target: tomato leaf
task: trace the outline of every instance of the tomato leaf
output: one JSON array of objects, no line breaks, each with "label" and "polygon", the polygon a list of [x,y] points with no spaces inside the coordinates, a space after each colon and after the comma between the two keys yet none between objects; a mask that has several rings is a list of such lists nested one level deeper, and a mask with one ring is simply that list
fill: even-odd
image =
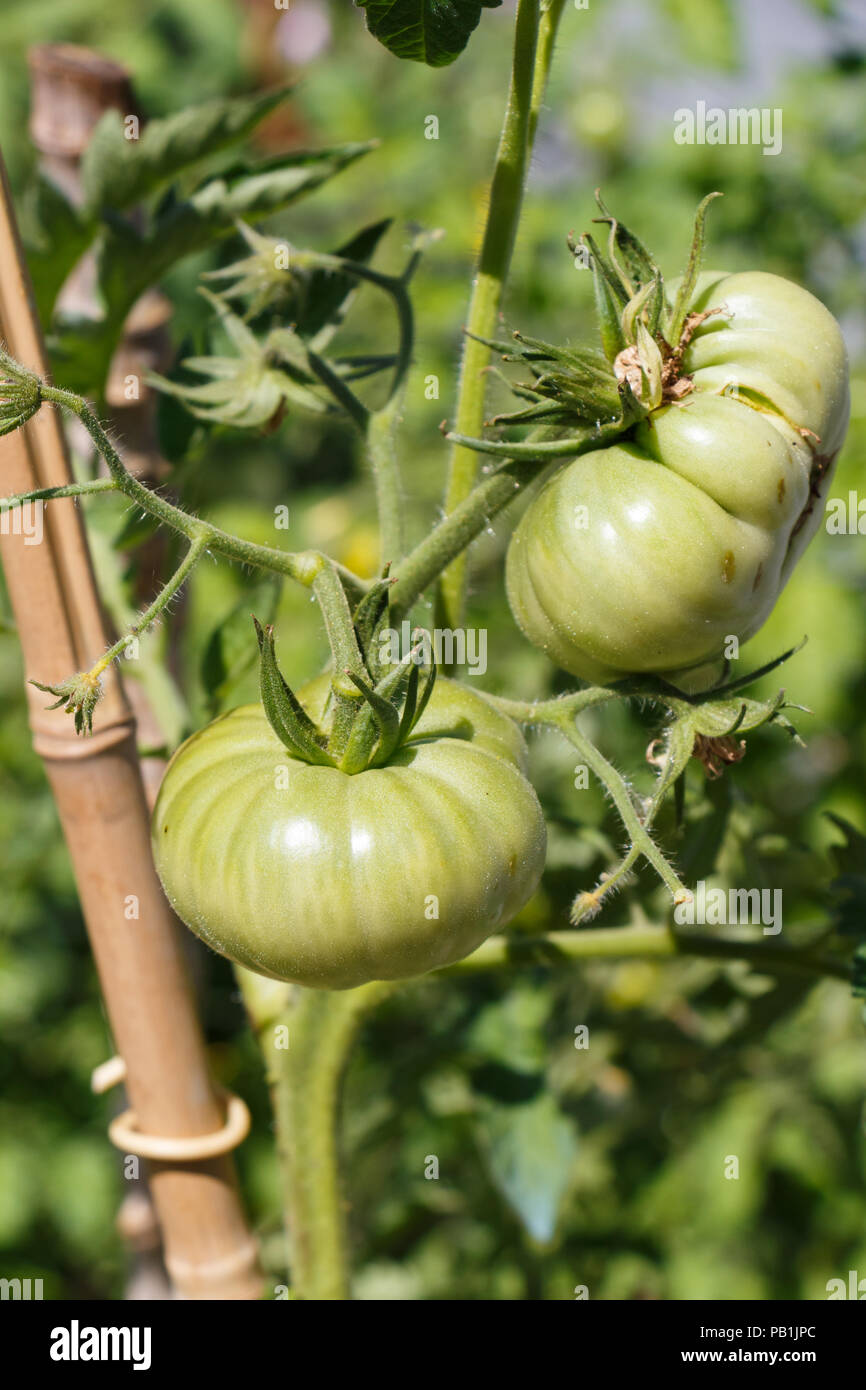
[{"label": "tomato leaf", "polygon": [[215,100],[187,108],[164,118],[148,121],[137,139],[126,139],[123,117],[116,110],[107,111],[94,130],[84,154],[81,169],[85,208],[95,212],[104,206],[125,210],[144,199],[190,166],[245,138],[288,94],[290,89],[285,87],[248,97]]},{"label": "tomato leaf", "polygon": [[437,67],[449,64],[461,53],[479,22],[483,8],[499,8],[502,0],[356,0],[357,5],[364,10],[368,29],[395,56]]},{"label": "tomato leaf", "polygon": [[294,151],[278,159],[248,165],[208,180],[184,200],[169,189],[143,231],[115,213],[106,213],[96,247],[98,274],[97,286],[102,315],[97,318],[61,320],[51,345],[57,370],[68,389],[87,394],[106,378],[111,357],[124,322],[133,304],[146,289],[159,281],[176,262],[235,232],[238,218],[255,221],[285,207],[315,189],[374,147],[371,142],[342,145],[317,151]]},{"label": "tomato leaf", "polygon": [[116,289],[116,280],[130,278],[135,291],[127,290],[125,297],[133,302],[142,290],[162,276],[178,259],[202,249],[214,240],[234,231],[237,218],[257,219],[281,209],[316,188],[372,148],[371,144],[351,144],[315,152],[293,152],[274,165],[273,161],[245,166],[240,172],[208,180],[185,200],[165,199],[146,233],[140,237],[131,236],[128,226],[123,237],[107,233],[100,257],[100,286],[104,295],[108,286]]},{"label": "tomato leaf", "polygon": [[523,1104],[509,1105],[485,1103],[478,1124],[480,1142],[492,1179],[531,1236],[539,1242],[548,1242],[554,1235],[561,1205],[572,1179],[578,1147],[576,1130],[571,1120],[562,1113],[549,1091],[541,1091],[535,1098]]}]

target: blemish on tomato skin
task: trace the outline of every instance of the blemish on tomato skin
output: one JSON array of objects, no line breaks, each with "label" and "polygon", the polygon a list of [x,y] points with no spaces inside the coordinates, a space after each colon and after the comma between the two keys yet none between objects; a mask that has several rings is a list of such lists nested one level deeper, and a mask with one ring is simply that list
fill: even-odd
[{"label": "blemish on tomato skin", "polygon": [[753,588],[753,592],[756,591],[763,577],[763,562],[760,562],[757,568],[752,588]]},{"label": "blemish on tomato skin", "polygon": [[733,552],[729,550],[724,553],[722,560],[722,581],[726,584],[730,583],[734,577],[736,568],[736,562]]},{"label": "blemish on tomato skin", "polygon": [[784,498],[786,490],[786,481],[784,477],[781,477],[778,482],[777,491],[778,500],[781,504]]}]

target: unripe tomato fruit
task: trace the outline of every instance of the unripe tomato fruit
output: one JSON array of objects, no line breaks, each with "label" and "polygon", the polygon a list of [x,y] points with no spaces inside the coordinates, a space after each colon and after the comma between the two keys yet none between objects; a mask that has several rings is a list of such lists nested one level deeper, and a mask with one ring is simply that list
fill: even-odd
[{"label": "unripe tomato fruit", "polygon": [[512,537],[507,558],[507,586],[512,612],[526,635],[564,669],[592,683],[608,683],[632,674],[657,673],[684,689],[708,688],[721,676],[727,639],[747,640],[764,622],[821,519],[824,497],[849,419],[847,356],[839,327],[827,309],[805,289],[772,274],[707,272],[699,276],[690,311],[725,308],[699,325],[683,356],[682,370],[694,380],[692,393],[652,411],[621,443],[579,456],[556,473],[532,502]]},{"label": "unripe tomato fruit", "polygon": [[[408,742],[384,765],[350,775],[332,767],[310,765],[293,757],[271,729],[261,705],[245,705],[215,720],[180,746],[166,772],[154,812],[152,834],[155,862],[167,896],[181,919],[211,947],[255,972],[309,986],[342,990],[371,980],[410,977],[461,959],[518,912],[535,890],[544,866],[546,834],[539,802],[524,775],[526,752],[520,730],[481,696],[441,677]],[[299,693],[311,716],[319,716],[329,688],[326,676]]]}]

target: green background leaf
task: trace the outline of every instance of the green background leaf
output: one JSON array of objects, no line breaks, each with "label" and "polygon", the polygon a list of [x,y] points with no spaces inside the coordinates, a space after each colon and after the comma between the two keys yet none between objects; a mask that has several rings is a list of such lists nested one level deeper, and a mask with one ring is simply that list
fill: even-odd
[{"label": "green background leaf", "polygon": [[355,0],[359,7],[365,10],[368,28],[395,56],[437,67],[449,64],[461,53],[479,22],[483,8],[497,8],[502,0]]}]

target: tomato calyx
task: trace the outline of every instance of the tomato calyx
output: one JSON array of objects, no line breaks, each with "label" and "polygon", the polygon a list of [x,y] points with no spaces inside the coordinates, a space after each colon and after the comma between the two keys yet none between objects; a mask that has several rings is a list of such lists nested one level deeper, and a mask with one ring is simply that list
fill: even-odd
[{"label": "tomato calyx", "polygon": [[[706,212],[711,200],[722,195],[712,192],[699,204],[686,269],[673,301],[666,297],[663,275],[645,245],[608,210],[596,191],[600,216],[595,220],[608,226],[607,248],[602,250],[591,233],[582,234],[579,245],[570,233],[566,241],[577,265],[591,268],[602,351],[554,344],[514,331],[512,343],[491,339],[479,339],[509,363],[519,362],[529,369],[529,380],[511,381],[496,368],[490,368],[524,404],[518,410],[494,416],[486,425],[538,425],[538,462],[549,461],[551,439],[574,442],[575,452],[585,452],[594,429],[601,444],[607,444],[663,405],[682,401],[693,389],[692,377],[683,369],[684,354],[697,328],[708,316],[725,312],[721,306],[698,314],[689,308],[697,282],[703,249]],[[459,436],[459,442],[483,452],[507,451],[507,445]],[[532,441],[521,443],[521,457],[526,457]]]},{"label": "tomato calyx", "polygon": [[50,711],[62,706],[66,714],[73,714],[76,734],[92,734],[94,711],[103,694],[103,685],[98,675],[90,671],[77,673],[57,684],[46,684],[31,679],[29,683],[39,690],[57,697],[54,703],[45,707]]},{"label": "tomato calyx", "polygon": [[37,376],[23,368],[0,349],[0,436],[15,431],[28,421],[39,409],[42,403],[41,385]]},{"label": "tomato calyx", "polygon": [[385,764],[409,738],[427,706],[436,678],[436,664],[430,662],[422,685],[423,644],[416,644],[399,663],[382,668],[376,654],[376,640],[382,623],[369,620],[376,607],[375,586],[356,609],[356,627],[370,636],[361,648],[365,655],[363,676],[348,668],[333,677],[321,722],[314,720],[284,679],[276,659],[273,624],[263,627],[253,618],[260,649],[260,690],[262,705],[271,728],[293,757],[312,765],[329,766],[351,775]]}]

